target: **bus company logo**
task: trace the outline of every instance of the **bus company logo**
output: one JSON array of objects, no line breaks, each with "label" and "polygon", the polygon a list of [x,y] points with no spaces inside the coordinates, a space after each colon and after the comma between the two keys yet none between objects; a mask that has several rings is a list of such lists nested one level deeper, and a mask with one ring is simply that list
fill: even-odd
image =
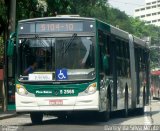
[{"label": "bus company logo", "polygon": [[52,94],[52,91],[45,90],[41,91],[42,90],[36,90],[36,94]]},{"label": "bus company logo", "polygon": [[58,90],[55,90],[54,93],[56,96],[60,93],[59,92]]}]

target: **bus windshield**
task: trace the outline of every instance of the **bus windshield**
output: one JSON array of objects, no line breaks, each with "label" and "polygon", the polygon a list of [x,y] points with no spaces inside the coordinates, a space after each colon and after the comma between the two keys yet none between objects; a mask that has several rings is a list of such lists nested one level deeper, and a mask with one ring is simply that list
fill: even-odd
[{"label": "bus windshield", "polygon": [[[18,54],[19,59],[18,64],[19,64],[18,68],[19,72],[20,80],[32,80],[36,81],[45,80],[53,81],[58,80],[65,80],[69,81],[80,80],[90,80],[95,78],[95,55],[94,57],[95,51],[95,46],[94,37],[82,37],[74,35],[72,37],[50,38],[27,38],[19,39],[19,46],[18,50],[19,56]],[[65,71],[65,76],[63,77],[67,79],[56,79],[56,73],[59,69],[62,73],[64,69]],[[45,74],[50,74],[51,78],[47,79],[43,79],[42,77],[38,79],[38,77],[42,76]]]}]

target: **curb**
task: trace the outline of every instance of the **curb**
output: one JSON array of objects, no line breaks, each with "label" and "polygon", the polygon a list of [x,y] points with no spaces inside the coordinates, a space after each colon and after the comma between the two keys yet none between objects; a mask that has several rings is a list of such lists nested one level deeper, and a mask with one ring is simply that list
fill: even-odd
[{"label": "curb", "polygon": [[2,114],[4,113],[0,114],[0,120],[11,118],[15,117],[19,115],[21,115],[16,113],[12,114]]}]

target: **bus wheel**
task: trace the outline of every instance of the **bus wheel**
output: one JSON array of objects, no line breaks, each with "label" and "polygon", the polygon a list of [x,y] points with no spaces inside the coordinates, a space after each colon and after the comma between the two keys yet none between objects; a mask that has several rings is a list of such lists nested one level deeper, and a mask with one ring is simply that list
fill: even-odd
[{"label": "bus wheel", "polygon": [[125,117],[129,116],[128,115],[128,86],[126,82],[125,95],[125,102],[123,103],[125,103],[124,116]]},{"label": "bus wheel", "polygon": [[145,87],[144,85],[143,92],[143,100],[142,107],[138,109],[138,113],[139,115],[143,115],[144,113],[144,109],[146,102]]},{"label": "bus wheel", "polygon": [[32,122],[32,124],[41,124],[42,122],[43,117],[43,113],[37,112],[32,112],[34,113],[30,113],[30,117]]},{"label": "bus wheel", "polygon": [[146,103],[146,98],[145,91],[145,87],[144,85],[143,92],[143,109]]},{"label": "bus wheel", "polygon": [[99,119],[99,120],[104,122],[108,121],[110,117],[111,107],[111,103],[110,99],[111,101],[110,97],[107,97],[106,104],[106,111],[102,112],[100,112]]},{"label": "bus wheel", "polygon": [[111,101],[110,97],[108,98],[107,99],[106,109],[107,107],[106,116],[105,122],[106,120],[107,122],[110,118],[111,108]]}]

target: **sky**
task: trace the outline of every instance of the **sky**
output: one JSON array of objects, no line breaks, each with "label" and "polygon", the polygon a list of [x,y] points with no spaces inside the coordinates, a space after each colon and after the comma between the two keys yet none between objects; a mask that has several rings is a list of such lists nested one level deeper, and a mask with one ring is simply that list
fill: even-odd
[{"label": "sky", "polygon": [[[134,15],[134,9],[141,6],[145,5],[145,0],[108,0],[109,3],[112,7],[117,8],[122,11],[124,11],[127,15],[132,16]],[[146,0],[148,1],[150,0]]]}]

